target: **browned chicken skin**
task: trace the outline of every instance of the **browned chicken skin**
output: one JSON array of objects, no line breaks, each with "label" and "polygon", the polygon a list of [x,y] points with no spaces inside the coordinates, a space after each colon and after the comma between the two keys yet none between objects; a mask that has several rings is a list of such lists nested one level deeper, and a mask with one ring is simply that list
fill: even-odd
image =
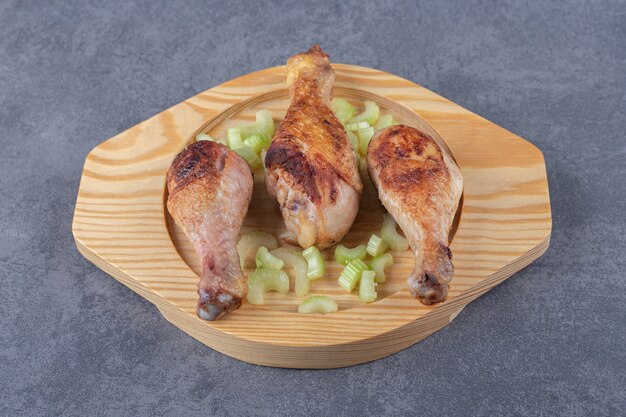
[{"label": "browned chicken skin", "polygon": [[169,212],[191,242],[202,262],[202,272],[198,288],[199,299],[197,313],[200,318],[207,320],[215,320],[227,313],[238,308],[246,294],[246,288],[236,247],[238,235],[251,199],[253,184],[252,174],[246,161],[223,145],[210,141],[200,141],[186,147],[174,160],[167,174],[167,185],[169,193],[167,204]]},{"label": "browned chicken skin", "polygon": [[459,168],[448,153],[443,149],[428,135],[412,127],[400,125],[384,129],[376,133],[369,144],[367,158],[369,174],[378,189],[380,200],[404,232],[415,255],[414,271],[407,281],[410,292],[424,304],[428,305],[444,301],[448,292],[448,285],[454,274],[454,267],[451,261],[452,254],[449,248],[449,234],[463,189],[463,181]]},{"label": "browned chicken skin", "polygon": [[362,187],[356,160],[345,130],[330,108],[330,100],[334,76],[328,57],[317,44],[306,52],[292,56],[287,63],[287,82],[291,95],[291,104],[265,156],[266,182],[269,193],[278,200],[287,231],[282,237],[290,243],[296,243],[305,248],[315,245],[321,248],[328,247],[340,240],[349,230],[357,213]]}]

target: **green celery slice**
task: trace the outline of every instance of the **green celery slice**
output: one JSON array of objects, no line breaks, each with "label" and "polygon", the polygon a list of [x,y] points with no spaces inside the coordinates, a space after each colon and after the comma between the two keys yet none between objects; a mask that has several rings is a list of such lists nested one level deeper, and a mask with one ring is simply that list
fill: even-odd
[{"label": "green celery slice", "polygon": [[313,280],[317,279],[323,276],[325,272],[325,265],[324,260],[318,248],[314,246],[311,246],[303,251],[303,255],[306,259],[308,264],[308,270],[307,275],[308,279]]},{"label": "green celery slice", "polygon": [[366,155],[369,143],[375,132],[373,127],[367,127],[366,129],[358,129],[357,134],[359,141],[359,149],[362,155]]},{"label": "green celery slice", "polygon": [[331,103],[331,107],[336,116],[342,124],[346,123],[349,119],[353,117],[354,113],[354,108],[347,100],[339,98],[334,98]]},{"label": "green celery slice", "polygon": [[271,113],[267,110],[261,110],[256,112],[256,122],[253,124],[238,126],[239,129],[243,138],[247,138],[253,135],[258,135],[265,134],[270,136],[273,136],[275,129],[273,119]]},{"label": "green celery slice", "polygon": [[198,141],[196,142],[205,140],[208,141],[214,141],[214,139],[212,137],[205,133],[200,133],[196,135],[195,140]]},{"label": "green celery slice", "polygon": [[338,311],[338,304],[333,300],[328,297],[319,295],[315,295],[308,298],[301,303],[298,308],[298,313],[310,314],[311,313],[329,313]]},{"label": "green celery slice", "polygon": [[260,134],[258,135],[254,135],[250,136],[243,141],[244,145],[251,147],[255,153],[259,154],[263,149],[267,149],[271,143],[271,137],[266,134]]},{"label": "green celery slice", "polygon": [[266,247],[262,246],[257,250],[255,260],[257,268],[266,269],[280,270],[284,267],[284,261],[276,257],[271,254]]},{"label": "green celery slice", "polygon": [[338,284],[347,291],[350,292],[354,289],[360,278],[363,271],[368,269],[367,265],[360,259],[355,259],[347,264],[341,273],[338,280]]},{"label": "green celery slice", "polygon": [[407,239],[398,233],[396,229],[396,222],[390,214],[386,213],[383,218],[383,223],[381,229],[381,235],[383,239],[389,246],[392,250],[397,251],[403,251],[408,249],[408,243]]},{"label": "green celery slice", "polygon": [[357,136],[352,132],[348,130],[346,130],[347,136],[351,145],[353,150],[356,152],[358,152],[359,144]]},{"label": "green celery slice", "polygon": [[308,270],[308,265],[306,260],[303,256],[300,251],[285,247],[282,247],[271,251],[271,254],[277,258],[281,259],[286,265],[294,268],[295,272],[295,289],[296,295],[301,297],[308,293],[310,286],[310,281],[307,276]]},{"label": "green celery slice", "polygon": [[348,248],[341,244],[336,247],[334,255],[337,262],[343,265],[347,265],[351,261],[355,259],[364,259],[367,254],[367,249],[365,245],[359,245],[353,248]]},{"label": "green celery slice", "polygon": [[377,123],[376,123],[374,127],[376,131],[388,127],[399,124],[398,122],[394,120],[392,115],[388,114],[387,115],[381,116]]},{"label": "green celery slice", "polygon": [[369,266],[375,273],[375,281],[378,283],[384,283],[386,279],[385,269],[389,267],[393,264],[393,256],[389,253],[385,253],[375,257],[369,262]]},{"label": "green celery slice", "polygon": [[195,138],[196,142],[203,141],[211,141],[222,144],[226,144],[224,140],[219,138],[215,138],[211,136],[206,133],[198,133]]},{"label": "green celery slice", "polygon": [[359,287],[359,299],[364,302],[369,303],[376,301],[377,294],[375,290],[375,271],[363,271],[361,275]]},{"label": "green celery slice", "polygon": [[373,101],[368,100],[364,102],[365,106],[365,110],[360,114],[350,119],[350,123],[364,121],[368,122],[372,126],[374,126],[378,120],[380,112],[379,106]]},{"label": "green celery slice", "polygon": [[247,298],[250,303],[255,305],[264,303],[264,293],[270,291],[276,291],[283,294],[287,293],[289,289],[289,279],[287,275],[284,271],[280,271],[269,269],[258,269],[248,276],[247,287],[248,285],[248,293]]},{"label": "green celery slice", "polygon": [[248,283],[257,284],[261,286],[265,292],[274,291],[284,294],[289,291],[289,280],[288,276],[285,272],[271,269],[256,269],[253,273],[248,276]]},{"label": "green celery slice", "polygon": [[244,146],[241,135],[241,129],[236,127],[232,127],[227,130],[227,146],[231,149],[235,149]]},{"label": "green celery slice", "polygon": [[260,169],[263,165],[262,161],[258,154],[254,152],[252,148],[246,145],[239,147],[235,148],[234,151],[236,153],[246,160],[252,170],[256,170]]},{"label": "green celery slice", "polygon": [[383,253],[388,249],[388,245],[382,238],[375,234],[373,234],[370,238],[367,245],[367,253],[374,257],[375,257]]},{"label": "green celery slice", "polygon": [[361,129],[365,129],[371,127],[369,123],[365,121],[359,121],[361,122],[357,122],[349,123],[345,125],[345,129],[348,131],[357,131]]},{"label": "green celery slice", "polygon": [[260,283],[254,282],[247,282],[247,299],[249,303],[255,305],[259,305],[264,304],[264,294],[265,292],[263,287]]},{"label": "green celery slice", "polygon": [[256,254],[259,247],[263,246],[271,250],[277,248],[277,239],[272,235],[266,232],[254,231],[256,232],[251,232],[241,235],[237,244],[237,250],[239,255],[241,268],[244,268],[247,257],[252,253]]}]

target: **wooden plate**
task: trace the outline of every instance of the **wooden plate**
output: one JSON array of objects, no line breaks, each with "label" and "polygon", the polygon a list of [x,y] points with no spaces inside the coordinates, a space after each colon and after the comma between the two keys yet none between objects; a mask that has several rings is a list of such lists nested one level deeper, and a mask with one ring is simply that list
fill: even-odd
[{"label": "wooden plate", "polygon": [[[218,322],[205,322],[195,316],[199,262],[185,238],[169,216],[165,207],[165,174],[173,158],[199,131],[222,137],[229,126],[252,120],[257,109],[269,109],[277,121],[282,119],[289,101],[285,85],[286,67],[276,67],[242,76],[191,98],[94,147],[86,159],[75,209],[73,232],[78,249],[86,258],[157,306],[166,319],[190,335],[219,352],[252,363],[277,367],[326,368],[349,366],[374,360],[406,348],[450,323],[467,304],[543,254],[548,247],[551,230],[551,212],[544,160],[540,151],[527,141],[414,83],[374,69],[338,64],[334,95],[358,102],[371,98],[404,123],[424,129],[450,148],[462,171],[465,183],[464,200],[452,246],[456,271],[447,302],[427,308],[412,298],[404,286],[413,265],[411,252],[393,253],[394,261],[385,284],[378,287],[378,301],[367,305],[341,290],[335,282],[341,269],[332,259],[333,249],[325,251],[327,276],[312,283],[311,294],[328,294],[339,302],[340,312],[326,315],[303,315],[296,313],[299,300],[292,291],[285,295],[270,293],[264,306],[245,305]],[[366,242],[370,235],[380,230],[383,210],[368,176],[363,174],[365,188],[358,217],[344,241],[348,246]],[[263,230],[277,235],[284,227],[276,203],[268,197],[263,184],[258,184],[242,231]]]}]

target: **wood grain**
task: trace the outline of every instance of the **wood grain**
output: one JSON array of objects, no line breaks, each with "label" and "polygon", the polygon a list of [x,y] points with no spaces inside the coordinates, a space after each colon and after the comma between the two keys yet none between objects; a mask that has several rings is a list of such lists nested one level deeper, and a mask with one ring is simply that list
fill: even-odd
[{"label": "wood grain", "polygon": [[[225,354],[252,363],[279,367],[324,368],[348,366],[378,359],[416,343],[451,322],[467,304],[540,256],[548,247],[551,230],[551,209],[543,155],[534,145],[434,93],[400,77],[369,68],[336,64],[337,80],[333,94],[357,102],[372,98],[402,122],[424,129],[450,149],[461,168],[465,183],[464,200],[452,246],[456,271],[447,302],[433,306],[423,306],[409,295],[404,283],[413,266],[410,252],[393,253],[395,262],[384,285],[378,286],[379,301],[365,306],[355,295],[345,293],[335,284],[341,268],[332,261],[333,248],[323,252],[328,262],[326,277],[312,283],[311,294],[328,294],[339,302],[340,312],[327,315],[301,315],[296,312],[299,300],[292,291],[285,295],[269,293],[266,306],[245,305],[219,322],[204,322],[195,316],[199,264],[191,247],[165,210],[165,173],[175,155],[200,131],[222,137],[229,126],[252,120],[257,109],[269,109],[279,121],[288,105],[284,65],[249,74],[203,92],[143,122],[94,148],[86,158],[72,226],[78,250],[102,269],[156,305],[166,319],[196,339]],[[365,187],[359,214],[344,242],[347,246],[366,242],[370,235],[379,231],[384,210],[367,175],[362,175]],[[278,235],[284,226],[275,202],[268,197],[263,184],[257,184],[243,230],[263,230]]]}]

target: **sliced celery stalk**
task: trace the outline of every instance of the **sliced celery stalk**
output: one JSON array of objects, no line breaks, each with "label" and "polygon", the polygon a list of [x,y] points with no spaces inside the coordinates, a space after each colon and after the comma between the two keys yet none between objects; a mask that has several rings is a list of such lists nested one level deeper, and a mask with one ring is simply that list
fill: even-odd
[{"label": "sliced celery stalk", "polygon": [[373,234],[370,238],[367,245],[367,253],[374,257],[375,257],[383,253],[387,250],[388,246],[387,244],[382,238],[375,234]]},{"label": "sliced celery stalk", "polygon": [[261,246],[257,251],[255,260],[257,268],[266,269],[281,270],[284,265],[284,261],[276,257],[271,254],[265,246]]},{"label": "sliced celery stalk", "polygon": [[378,120],[380,112],[379,106],[373,101],[367,100],[365,103],[365,110],[360,114],[350,119],[350,123],[364,121],[368,122],[372,126],[374,126]]},{"label": "sliced celery stalk", "polygon": [[359,150],[362,155],[366,155],[369,143],[375,132],[373,127],[366,127],[368,128],[360,129],[356,132],[359,140]]},{"label": "sliced celery stalk", "polygon": [[375,257],[369,262],[369,266],[375,273],[375,281],[378,283],[384,283],[386,279],[385,273],[385,269],[389,267],[393,264],[393,256],[389,253],[385,253]]},{"label": "sliced celery stalk", "polygon": [[283,294],[289,292],[289,278],[285,272],[271,269],[256,269],[253,273],[248,276],[248,282],[254,284],[260,284],[265,292],[272,291],[276,291]]},{"label": "sliced celery stalk", "polygon": [[324,260],[318,248],[314,246],[312,246],[303,251],[303,255],[306,259],[308,264],[308,270],[307,275],[308,279],[313,280],[317,279],[323,276],[325,272],[325,265]]},{"label": "sliced celery stalk", "polygon": [[364,259],[367,253],[367,249],[365,245],[359,245],[353,248],[348,248],[343,245],[338,245],[335,250],[334,256],[337,262],[343,265],[347,265],[351,261],[355,259]]},{"label": "sliced celery stalk", "polygon": [[213,138],[207,134],[205,133],[200,133],[196,135],[195,140],[198,141],[196,142],[205,140],[208,141],[213,141]]},{"label": "sliced celery stalk", "polygon": [[273,119],[271,113],[267,110],[261,110],[256,112],[256,122],[253,124],[239,126],[240,131],[243,138],[247,138],[253,135],[258,135],[265,134],[271,137],[274,133],[274,124]]},{"label": "sliced celery stalk", "polygon": [[250,136],[243,141],[244,145],[251,147],[255,153],[259,154],[263,149],[267,149],[271,143],[271,137],[266,134],[260,134],[258,135],[254,135]]},{"label": "sliced celery stalk", "polygon": [[313,313],[329,313],[338,311],[338,304],[333,300],[325,296],[316,295],[308,298],[301,303],[298,308],[298,313],[302,313],[306,314]]},{"label": "sliced celery stalk", "polygon": [[237,127],[232,127],[227,130],[227,146],[231,149],[235,149],[244,146],[241,135],[241,129]]},{"label": "sliced celery stalk", "polygon": [[255,305],[259,305],[264,304],[264,294],[265,292],[263,287],[260,283],[256,282],[248,282],[247,285],[248,290],[247,293],[247,299],[249,303]]},{"label": "sliced celery stalk", "polygon": [[357,136],[352,132],[348,130],[346,130],[347,136],[349,140],[353,150],[356,152],[358,152],[359,144]]},{"label": "sliced celery stalk", "polygon": [[243,145],[243,146],[235,148],[234,151],[239,155],[246,160],[252,170],[260,169],[263,165],[261,159],[258,154],[254,152],[254,151],[251,147]]},{"label": "sliced celery stalk", "polygon": [[264,293],[270,291],[276,291],[283,294],[287,293],[289,290],[289,279],[286,273],[283,271],[268,269],[258,269],[248,276],[248,292],[247,299],[252,304],[264,304]]},{"label": "sliced celery stalk", "polygon": [[398,233],[396,229],[396,223],[392,216],[387,212],[384,216],[381,231],[381,235],[383,239],[389,246],[392,250],[397,251],[403,251],[408,249],[408,243],[407,239]]},{"label": "sliced celery stalk", "polygon": [[363,271],[368,269],[367,265],[360,259],[356,259],[349,262],[343,270],[340,275],[338,280],[338,284],[347,291],[350,292],[354,289],[360,278]]},{"label": "sliced celery stalk", "polygon": [[211,136],[206,133],[198,133],[195,138],[196,142],[203,141],[211,141],[222,144],[226,144],[224,140],[219,138],[215,138]]},{"label": "sliced celery stalk", "polygon": [[345,125],[345,129],[348,131],[357,131],[361,129],[365,129],[371,127],[369,123],[365,121],[359,121],[361,122],[357,122],[349,123]]},{"label": "sliced celery stalk", "polygon": [[399,124],[398,122],[394,120],[392,115],[388,114],[387,115],[381,116],[377,123],[376,123],[374,127],[376,131],[388,127]]},{"label": "sliced celery stalk", "polygon": [[331,107],[333,111],[342,124],[346,123],[349,119],[353,117],[354,113],[354,108],[349,102],[344,99],[338,98],[334,98],[331,103]]},{"label": "sliced celery stalk", "polygon": [[301,297],[308,293],[310,286],[310,281],[307,276],[308,269],[308,265],[306,260],[299,251],[286,247],[282,247],[271,251],[271,254],[277,258],[281,259],[285,264],[287,266],[293,267],[295,271],[295,289],[296,295]]},{"label": "sliced celery stalk", "polygon": [[359,298],[362,302],[370,303],[376,300],[377,294],[375,290],[375,271],[363,271],[361,275],[359,287]]},{"label": "sliced celery stalk", "polygon": [[246,260],[249,254],[257,252],[259,247],[263,246],[271,250],[277,248],[277,242],[275,237],[269,233],[256,231],[241,235],[237,244],[237,249],[240,260],[240,266],[244,268]]}]

